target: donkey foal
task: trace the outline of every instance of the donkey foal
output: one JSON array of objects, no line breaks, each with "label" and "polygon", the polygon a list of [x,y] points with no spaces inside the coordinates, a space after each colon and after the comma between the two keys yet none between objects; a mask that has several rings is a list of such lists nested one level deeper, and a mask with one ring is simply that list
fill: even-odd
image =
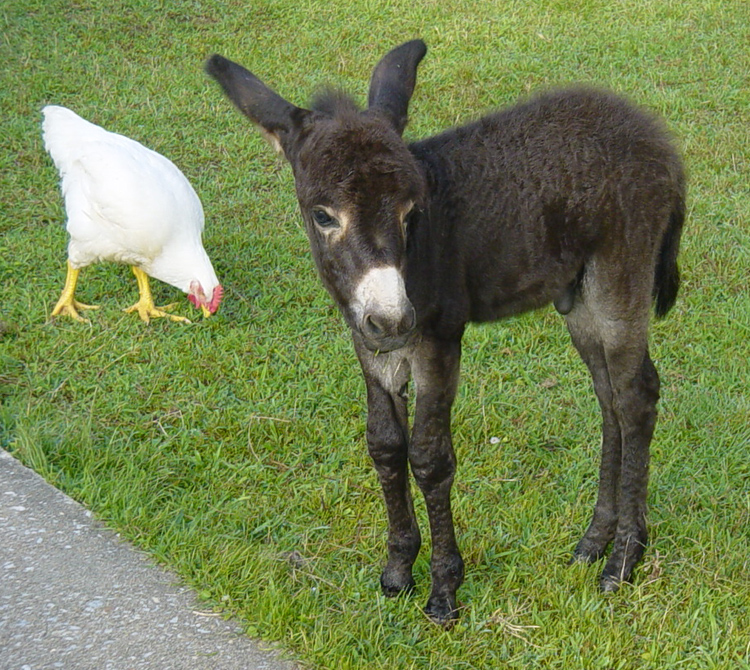
[{"label": "donkey foal", "polygon": [[[549,93],[408,146],[401,138],[418,66],[427,48],[417,39],[388,52],[372,73],[368,108],[362,112],[343,93],[324,93],[307,110],[288,103],[241,66],[214,54],[205,66],[231,99],[283,153],[293,168],[298,198],[319,275],[349,324],[368,390],[367,444],[382,486],[388,515],[388,558],[380,582],[387,596],[413,589],[412,566],[422,543],[409,488],[408,467],[425,497],[432,539],[432,588],[425,611],[437,623],[448,624],[457,617],[456,594],[465,570],[455,539],[450,497],[456,462],[450,432],[451,409],[458,382],[462,335],[467,323],[494,320],[553,303],[565,319],[574,344],[591,373],[602,414],[603,434],[598,497],[589,527],[574,550],[574,560],[596,562],[613,545],[599,583],[608,592],[627,579],[644,550],[649,447],[655,423],[660,380],[647,350],[651,300],[659,316],[666,314],[676,299],[679,281],[677,255],[684,214],[684,179],[680,159],[660,124],[619,97],[583,88]],[[410,437],[405,392],[410,377],[416,386],[415,414]]]}]

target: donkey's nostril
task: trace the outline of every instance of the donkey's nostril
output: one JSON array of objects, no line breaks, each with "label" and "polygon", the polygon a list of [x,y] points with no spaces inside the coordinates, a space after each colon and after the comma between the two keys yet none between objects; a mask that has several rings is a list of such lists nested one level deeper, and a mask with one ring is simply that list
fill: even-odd
[{"label": "donkey's nostril", "polygon": [[380,314],[376,312],[369,312],[363,316],[361,328],[362,334],[367,338],[380,344],[384,344],[385,340],[394,339],[400,340],[414,330],[416,323],[416,315],[413,308],[410,304],[407,309],[400,315],[392,315]]},{"label": "donkey's nostril", "polygon": [[413,307],[409,305],[409,308],[399,324],[398,331],[399,334],[403,334],[408,333],[413,330],[416,324],[416,313]]},{"label": "donkey's nostril", "polygon": [[385,335],[386,328],[382,321],[378,317],[371,314],[366,314],[363,320],[364,331],[367,336],[373,338],[378,338]]},{"label": "donkey's nostril", "polygon": [[359,330],[364,339],[365,346],[373,351],[388,352],[405,346],[416,325],[416,315],[412,306],[408,305],[408,309],[383,313],[376,311],[366,313],[360,321]]}]

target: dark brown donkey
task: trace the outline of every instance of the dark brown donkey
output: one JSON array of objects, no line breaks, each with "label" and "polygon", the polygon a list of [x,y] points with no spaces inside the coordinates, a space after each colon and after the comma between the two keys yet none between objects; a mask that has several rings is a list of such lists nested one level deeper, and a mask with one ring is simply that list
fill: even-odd
[{"label": "dark brown donkey", "polygon": [[[427,51],[424,42],[415,39],[389,52],[375,68],[370,84],[368,109],[360,111],[346,95],[329,92],[318,97],[308,111],[287,102],[241,66],[214,54],[205,67],[239,109],[253,121],[292,164],[300,207],[320,276],[348,322],[366,382],[368,401],[367,442],[383,489],[388,515],[388,559],[380,580],[388,596],[413,588],[412,566],[422,543],[410,493],[408,466],[426,500],[432,539],[432,589],[425,611],[434,621],[446,624],[457,616],[456,593],[465,573],[455,537],[450,498],[456,463],[451,436],[451,409],[458,383],[462,336],[467,322],[495,320],[552,303],[565,319],[574,344],[591,373],[604,420],[598,497],[590,525],[575,549],[573,559],[592,563],[613,546],[599,583],[608,592],[629,578],[647,543],[646,508],[649,448],[656,419],[659,377],[647,350],[651,301],[658,315],[666,315],[677,295],[679,278],[676,260],[684,214],[684,179],[680,159],[661,124],[616,96],[581,88],[550,93],[407,146],[402,139],[418,65]],[[410,436],[405,391],[410,376],[416,387],[415,415]]]}]

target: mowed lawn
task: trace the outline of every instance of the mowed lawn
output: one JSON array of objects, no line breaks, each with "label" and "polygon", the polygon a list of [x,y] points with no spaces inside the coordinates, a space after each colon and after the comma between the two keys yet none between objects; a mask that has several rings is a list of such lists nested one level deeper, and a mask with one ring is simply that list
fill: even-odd
[{"label": "mowed lawn", "polygon": [[[522,2],[315,0],[130,2],[6,0],[0,9],[2,144],[0,148],[0,444],[195,586],[208,607],[241,619],[250,635],[277,642],[306,667],[351,669],[586,668],[750,668],[750,7],[745,0]],[[663,116],[683,152],[689,175],[688,215],[681,254],[683,289],[669,318],[654,324],[651,352],[662,377],[662,400],[651,460],[649,546],[632,584],[607,597],[596,590],[600,565],[568,567],[568,557],[589,520],[596,493],[600,418],[587,372],[571,346],[562,318],[551,308],[466,332],[460,392],[454,410],[454,439],[459,462],[454,501],[458,537],[467,566],[460,620],[450,633],[431,624],[422,612],[429,585],[428,542],[416,562],[417,595],[388,601],[379,592],[378,578],[385,556],[385,510],[366,448],[364,387],[344,323],[317,279],[296,205],[290,170],[201,70],[204,59],[215,51],[242,63],[291,101],[302,106],[322,83],[340,84],[364,104],[371,67],[391,47],[419,35],[431,49],[420,67],[407,138],[422,137],[548,87],[575,81],[607,86]],[[88,325],[48,317],[64,281],[67,237],[58,177],[40,139],[41,107],[50,103],[66,105],[93,122],[136,139],[174,160],[192,182],[206,210],[205,245],[227,293],[219,313],[204,321],[177,289],[154,281],[157,304],[179,301],[177,312],[196,318],[192,326],[154,320],[149,326],[121,310],[134,302],[137,286],[128,267],[98,264],[82,272],[78,299],[101,306]],[[427,538],[424,504],[417,495],[417,511]]]}]

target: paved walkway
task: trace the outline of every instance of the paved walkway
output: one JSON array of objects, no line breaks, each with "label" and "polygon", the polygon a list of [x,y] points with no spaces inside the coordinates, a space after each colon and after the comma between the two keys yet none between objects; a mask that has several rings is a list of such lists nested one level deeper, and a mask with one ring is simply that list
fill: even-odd
[{"label": "paved walkway", "polygon": [[37,670],[57,668],[76,670],[205,670],[291,670],[295,668],[243,635],[237,625],[202,611],[193,592],[93,519],[91,513],[0,449],[0,670]]}]

